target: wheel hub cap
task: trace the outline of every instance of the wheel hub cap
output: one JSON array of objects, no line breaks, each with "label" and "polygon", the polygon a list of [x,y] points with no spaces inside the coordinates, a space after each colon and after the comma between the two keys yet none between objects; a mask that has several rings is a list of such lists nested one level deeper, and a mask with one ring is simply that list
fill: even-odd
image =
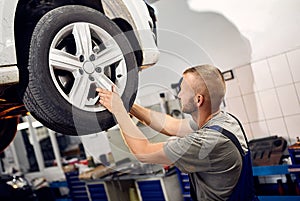
[{"label": "wheel hub cap", "polygon": [[88,74],[92,74],[95,70],[95,67],[93,63],[91,62],[86,62],[83,66],[84,71]]}]

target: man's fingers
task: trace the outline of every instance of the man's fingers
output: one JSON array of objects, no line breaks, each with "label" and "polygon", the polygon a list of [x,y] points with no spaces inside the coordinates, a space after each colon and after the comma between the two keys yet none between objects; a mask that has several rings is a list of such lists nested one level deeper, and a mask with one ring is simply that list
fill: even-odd
[{"label": "man's fingers", "polygon": [[112,85],[112,92],[116,92],[116,86],[114,85]]},{"label": "man's fingers", "polygon": [[106,94],[117,93],[117,89],[116,85],[112,85],[111,87],[111,91],[110,91],[106,89],[100,88],[96,88],[96,91],[100,94],[101,93],[102,94]]},{"label": "man's fingers", "polygon": [[100,95],[104,95],[112,93],[111,92],[105,89],[100,88],[96,88],[96,90],[99,94]]},{"label": "man's fingers", "polygon": [[100,91],[98,92],[103,91],[108,91],[108,90],[104,88],[98,88],[100,87],[96,88],[96,91]]},{"label": "man's fingers", "polygon": [[102,92],[104,90],[101,88],[96,88],[97,93],[98,92]]}]

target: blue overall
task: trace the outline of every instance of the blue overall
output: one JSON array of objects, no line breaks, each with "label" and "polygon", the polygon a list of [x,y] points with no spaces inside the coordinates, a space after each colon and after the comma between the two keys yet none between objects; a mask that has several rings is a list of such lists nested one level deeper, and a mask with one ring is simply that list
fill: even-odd
[{"label": "blue overall", "polygon": [[[259,201],[258,197],[255,194],[255,190],[253,178],[252,166],[250,149],[249,148],[247,139],[243,128],[241,124],[237,118],[230,114],[232,117],[236,119],[240,126],[242,131],[248,147],[248,151],[246,154],[243,150],[241,145],[235,135],[233,134],[229,131],[217,125],[215,125],[207,127],[207,128],[215,130],[221,133],[230,139],[235,145],[239,151],[242,157],[242,169],[238,182],[234,188],[232,193],[228,200],[231,201]],[[194,189],[192,184],[191,187],[191,196],[194,201],[197,201],[196,195],[194,191],[195,191],[195,187]]]}]

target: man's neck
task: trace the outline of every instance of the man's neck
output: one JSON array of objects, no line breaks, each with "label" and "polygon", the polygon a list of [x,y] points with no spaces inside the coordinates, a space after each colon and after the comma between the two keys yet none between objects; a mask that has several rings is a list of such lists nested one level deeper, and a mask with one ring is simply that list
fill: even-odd
[{"label": "man's neck", "polygon": [[221,111],[219,110],[217,110],[217,111],[213,113],[204,111],[198,111],[195,113],[191,114],[193,119],[198,125],[199,129],[200,128],[204,125],[211,119]]}]

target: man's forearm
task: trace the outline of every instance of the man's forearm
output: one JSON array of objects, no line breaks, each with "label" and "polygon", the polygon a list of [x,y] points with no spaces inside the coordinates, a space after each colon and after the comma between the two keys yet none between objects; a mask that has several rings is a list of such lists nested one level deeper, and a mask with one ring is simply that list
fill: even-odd
[{"label": "man's forearm", "polygon": [[133,154],[141,154],[145,153],[145,148],[149,145],[149,141],[148,140],[140,130],[134,123],[129,116],[125,108],[124,108],[117,113],[114,114],[114,115],[118,123],[125,142]]},{"label": "man's forearm", "polygon": [[172,136],[183,136],[193,131],[189,125],[189,120],[185,119],[178,119],[174,118],[169,115],[151,110],[149,109],[136,104],[135,103],[129,112],[143,123],[149,126],[153,129],[161,133]]},{"label": "man's forearm", "polygon": [[121,108],[123,109],[114,114],[115,117],[119,125],[119,127],[123,130],[121,131],[125,133],[128,135],[137,139],[147,139],[143,134],[133,122],[129,116],[125,108]]},{"label": "man's forearm", "polygon": [[167,131],[167,121],[168,115],[167,115],[163,113],[157,112],[141,106],[136,104],[134,104],[130,111],[130,113],[138,119],[144,124],[149,126],[153,129],[161,133],[169,135],[173,135]]},{"label": "man's forearm", "polygon": [[151,113],[150,109],[148,109],[139,105],[135,104],[134,104],[130,110],[130,114],[132,114],[134,116],[144,124],[149,126],[151,122],[151,120],[150,113]]},{"label": "man's forearm", "polygon": [[[135,154],[138,159],[141,160],[145,160],[144,156],[147,155],[155,153],[158,149],[162,149],[162,143],[157,143],[151,144],[149,141],[136,125],[133,122],[130,118],[125,109],[114,114],[115,117],[118,123],[121,130],[121,133],[123,137],[125,142],[133,154]],[[148,162],[149,158],[147,157],[146,156],[146,161],[142,161],[144,162]]]}]

